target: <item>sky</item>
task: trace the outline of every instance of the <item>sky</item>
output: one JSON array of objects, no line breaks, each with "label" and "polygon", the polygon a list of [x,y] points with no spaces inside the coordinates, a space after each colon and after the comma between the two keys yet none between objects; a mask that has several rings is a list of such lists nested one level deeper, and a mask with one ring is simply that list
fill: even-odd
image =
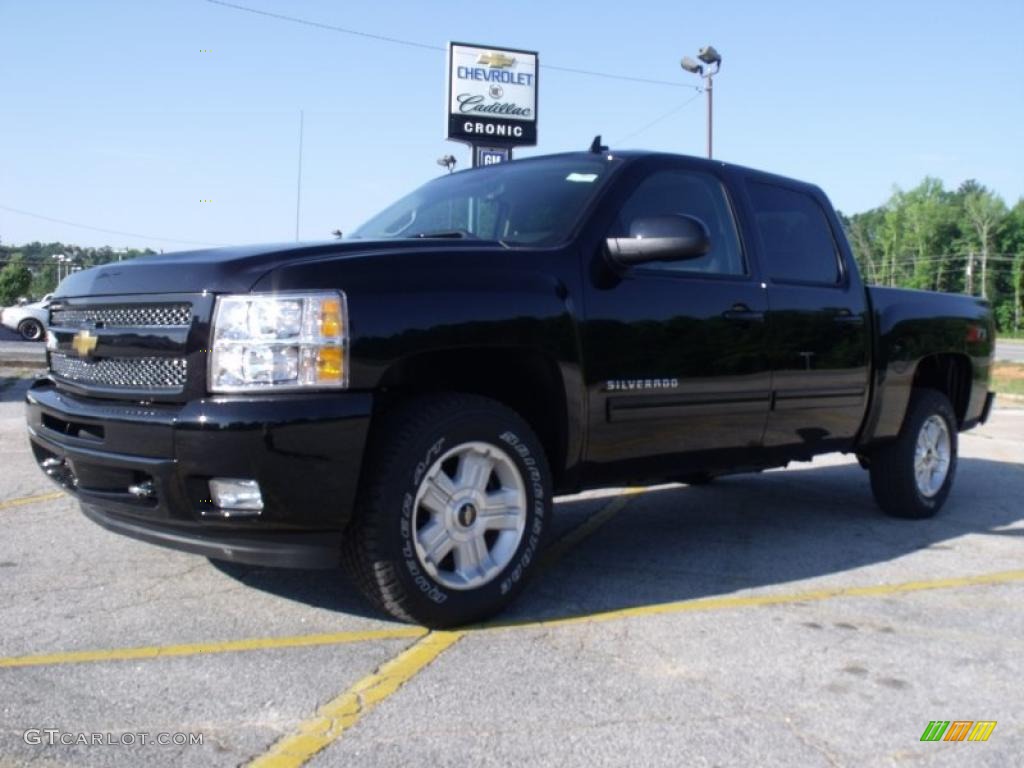
[{"label": "sky", "polygon": [[[464,168],[470,164],[468,147],[444,140],[445,60],[444,46],[451,40],[539,51],[538,146],[515,151],[517,156],[586,149],[599,132],[613,149],[649,149],[699,155],[705,152],[705,97],[693,89],[700,79],[680,69],[679,58],[711,43],[724,58],[714,85],[715,157],[821,184],[838,208],[850,214],[883,204],[895,186],[912,187],[930,174],[952,188],[973,177],[1014,204],[1024,193],[1024,3],[1016,0],[897,2],[736,2],[548,0],[393,2],[329,2],[325,0],[233,0],[237,5],[429,46],[402,45],[260,15],[204,0],[0,0],[0,240],[7,245],[34,241],[179,250],[208,245],[295,240],[300,109],[304,114],[299,235],[301,240],[325,240],[336,227],[348,232],[398,197],[442,172],[435,159],[450,152]],[[546,64],[665,81],[651,84],[544,69]]]}]

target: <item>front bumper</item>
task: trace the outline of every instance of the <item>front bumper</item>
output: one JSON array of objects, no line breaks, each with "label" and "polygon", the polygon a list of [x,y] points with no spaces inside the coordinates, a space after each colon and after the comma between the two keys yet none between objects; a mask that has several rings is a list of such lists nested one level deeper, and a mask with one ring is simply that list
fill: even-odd
[{"label": "front bumper", "polygon": [[[57,484],[79,499],[86,515],[110,530],[150,542],[219,559],[280,567],[332,567],[338,564],[341,536],[354,504],[372,405],[371,394],[353,393],[214,397],[180,404],[113,402],[61,392],[50,379],[39,379],[26,395],[28,431],[36,461]],[[232,517],[211,502],[208,482],[211,477],[252,478],[260,484],[265,509],[256,517]],[[138,487],[151,488],[151,495],[138,496]]]}]

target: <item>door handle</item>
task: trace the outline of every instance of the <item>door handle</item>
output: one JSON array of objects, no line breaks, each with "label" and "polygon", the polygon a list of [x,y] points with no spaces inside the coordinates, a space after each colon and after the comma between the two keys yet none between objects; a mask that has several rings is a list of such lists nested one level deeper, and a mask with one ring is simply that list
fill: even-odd
[{"label": "door handle", "polygon": [[736,303],[728,310],[722,313],[723,318],[730,320],[749,322],[760,322],[764,320],[764,312],[751,310],[746,304],[740,303]]},{"label": "door handle", "polygon": [[836,315],[833,318],[834,322],[844,324],[855,325],[859,325],[863,324],[864,320],[862,315],[852,313],[847,311]]}]

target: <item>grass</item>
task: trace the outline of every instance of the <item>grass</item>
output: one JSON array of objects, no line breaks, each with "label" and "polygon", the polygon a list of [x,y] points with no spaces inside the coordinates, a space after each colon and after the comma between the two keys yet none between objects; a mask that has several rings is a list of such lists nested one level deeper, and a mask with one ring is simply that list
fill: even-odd
[{"label": "grass", "polygon": [[994,364],[992,375],[992,386],[994,391],[1004,394],[1024,395],[1024,364],[1004,362],[998,362]]}]

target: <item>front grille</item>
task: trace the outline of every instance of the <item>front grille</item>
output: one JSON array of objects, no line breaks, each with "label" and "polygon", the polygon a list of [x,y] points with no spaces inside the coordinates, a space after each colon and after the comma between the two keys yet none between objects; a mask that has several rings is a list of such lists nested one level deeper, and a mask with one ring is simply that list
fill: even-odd
[{"label": "front grille", "polygon": [[207,318],[213,298],[194,294],[137,295],[56,299],[51,305],[48,341],[50,373],[58,386],[78,394],[129,400],[179,400],[185,398],[187,388],[196,391],[201,384],[196,375],[203,363],[194,361],[190,373],[188,363],[191,343],[201,347],[206,341],[200,328],[198,337],[192,323],[196,317]]},{"label": "front grille", "polygon": [[88,326],[109,328],[114,327],[186,327],[192,323],[192,306],[187,303],[157,303],[153,304],[102,305],[60,309],[54,309],[51,313],[50,326],[67,327],[75,327]]},{"label": "front grille", "polygon": [[112,389],[180,391],[187,381],[187,361],[183,358],[162,358],[154,357],[132,358],[110,358],[95,360],[80,359],[52,352],[50,361],[51,371],[56,377],[85,386],[94,386]]}]

